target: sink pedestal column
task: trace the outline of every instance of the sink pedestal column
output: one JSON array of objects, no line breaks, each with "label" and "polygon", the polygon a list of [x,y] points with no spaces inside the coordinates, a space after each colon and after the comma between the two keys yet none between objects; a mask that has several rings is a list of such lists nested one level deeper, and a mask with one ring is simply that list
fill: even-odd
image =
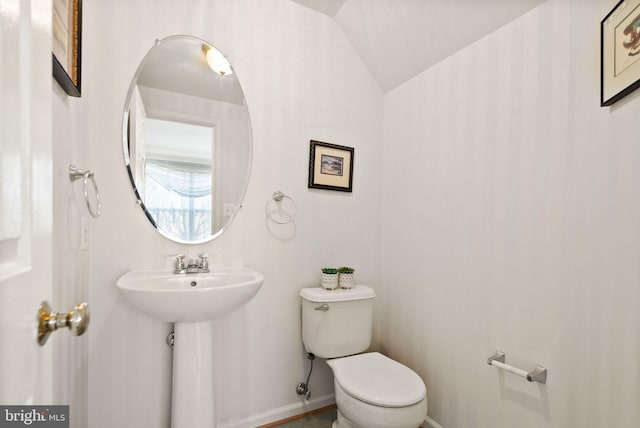
[{"label": "sink pedestal column", "polygon": [[216,428],[213,362],[213,321],[203,321],[201,322],[179,322],[174,324],[173,373],[171,428]]}]

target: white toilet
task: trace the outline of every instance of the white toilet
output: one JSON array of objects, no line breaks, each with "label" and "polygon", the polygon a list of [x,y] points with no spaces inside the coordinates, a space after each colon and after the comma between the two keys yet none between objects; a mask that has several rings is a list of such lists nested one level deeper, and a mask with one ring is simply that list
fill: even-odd
[{"label": "white toilet", "polygon": [[303,289],[299,292],[302,299],[302,336],[305,349],[316,356],[328,359],[327,363],[333,370],[338,419],[333,423],[333,428],[418,428],[427,416],[426,388],[421,378],[409,368],[377,352],[359,354],[370,346],[373,321],[373,300],[376,295],[374,290],[364,285],[358,285],[350,289],[326,290],[320,287]]}]

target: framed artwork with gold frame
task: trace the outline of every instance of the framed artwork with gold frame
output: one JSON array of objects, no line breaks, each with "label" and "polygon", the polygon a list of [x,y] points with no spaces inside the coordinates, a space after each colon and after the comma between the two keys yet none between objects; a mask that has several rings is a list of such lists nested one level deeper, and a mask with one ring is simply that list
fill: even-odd
[{"label": "framed artwork with gold frame", "polygon": [[69,96],[81,97],[81,45],[82,23],[82,0],[52,0],[52,23],[53,33],[52,48],[53,76]]},{"label": "framed artwork with gold frame", "polygon": [[348,192],[352,192],[354,153],[354,148],[311,140],[310,149],[308,187],[329,190]]},{"label": "framed artwork with gold frame", "polygon": [[640,0],[620,0],[601,23],[601,106],[609,106],[636,90],[640,85]]}]

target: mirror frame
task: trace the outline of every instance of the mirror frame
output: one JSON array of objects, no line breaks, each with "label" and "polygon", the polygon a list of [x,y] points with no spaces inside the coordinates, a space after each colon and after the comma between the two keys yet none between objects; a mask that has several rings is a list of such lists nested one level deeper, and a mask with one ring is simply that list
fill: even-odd
[{"label": "mirror frame", "polygon": [[184,35],[173,35],[161,39],[157,39],[153,45],[146,53],[137,68],[131,80],[125,101],[122,124],[122,147],[124,162],[127,172],[137,203],[142,210],[146,218],[156,231],[169,240],[182,244],[190,244],[195,245],[209,242],[219,237],[230,228],[238,213],[242,209],[250,178],[253,160],[253,129],[247,101],[239,78],[235,69],[231,66],[241,92],[244,105],[247,114],[249,143],[246,176],[236,204],[236,208],[232,214],[220,229],[211,234],[208,238],[195,241],[188,241],[177,238],[167,233],[159,228],[155,220],[145,205],[141,198],[132,172],[129,148],[130,112],[130,107],[131,99],[139,78],[141,71],[146,63],[152,50],[161,44],[173,41],[179,39],[185,39],[194,40],[210,46],[215,47],[214,45],[196,36]]}]

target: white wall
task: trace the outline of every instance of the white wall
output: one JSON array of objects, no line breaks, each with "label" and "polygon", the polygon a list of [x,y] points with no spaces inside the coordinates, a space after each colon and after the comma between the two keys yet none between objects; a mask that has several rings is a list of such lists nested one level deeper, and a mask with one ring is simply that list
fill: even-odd
[{"label": "white wall", "polygon": [[[81,101],[77,98],[69,97],[53,78],[51,78],[52,94],[52,112],[53,207],[53,295],[50,303],[54,311],[62,312],[69,311],[81,302],[89,302],[89,249],[81,246],[83,221],[90,228],[94,220],[88,212],[83,194],[82,181],[70,182],[68,171],[69,165],[73,163],[82,169],[93,169],[88,158],[89,142],[79,138],[78,108]],[[89,335],[94,333],[91,321],[86,334],[79,337],[74,336],[68,331],[61,331],[55,334],[55,340],[50,341],[54,349],[53,355],[54,361],[54,393],[56,403],[70,405],[70,427],[77,428],[87,427],[88,383],[88,353]],[[99,188],[107,184],[96,177]],[[89,311],[91,317],[94,307],[90,301]],[[96,204],[92,198],[91,203]]]},{"label": "white wall", "polygon": [[[600,22],[617,2],[606,0],[551,0],[385,95],[382,236],[381,312],[378,325],[384,350],[414,368],[427,380],[430,416],[446,427],[636,427],[640,420],[640,334],[640,297],[638,251],[640,244],[640,144],[639,137],[640,93],[636,92],[610,108],[599,108]],[[547,385],[531,384],[485,364],[496,348],[506,352],[508,362],[528,370],[538,363],[549,369]]]},{"label": "white wall", "polygon": [[[384,148],[382,156],[382,95],[332,20],[286,1],[120,1],[84,1],[83,94],[77,109],[54,101],[54,122],[71,112],[60,128],[54,127],[54,145],[67,140],[67,129],[75,129],[70,145],[54,159],[55,235],[73,242],[78,231],[72,220],[84,215],[80,193],[64,183],[67,161],[81,161],[96,172],[104,204],[104,216],[91,223],[90,275],[86,271],[86,255],[70,247],[59,258],[55,281],[91,279],[92,323],[89,334],[89,427],[168,426],[171,356],[163,341],[170,327],[137,314],[116,296],[114,281],[129,268],[169,266],[164,256],[180,252],[220,254],[225,264],[243,263],[266,274],[261,293],[246,307],[218,322],[217,364],[219,416],[223,426],[252,426],[300,403],[293,390],[308,368],[299,338],[298,288],[316,284],[320,266],[345,263],[358,267],[358,278],[378,289],[376,329],[381,349],[420,372],[429,387],[429,415],[446,427],[635,426],[638,420],[640,341],[634,327],[640,324],[637,251],[640,203],[637,190],[640,147],[635,139],[640,94],[632,94],[608,110],[599,107],[599,22],[617,2],[608,0],[552,0],[432,68],[384,96]],[[134,200],[122,162],[121,118],[130,78],[154,39],[173,34],[191,34],[209,40],[229,55],[242,82],[252,118],[255,145],[252,178],[243,209],[231,231],[214,243],[193,247],[176,245],[159,236],[145,221]],[[309,138],[357,147],[353,195],[307,190],[306,186]],[[486,359],[497,348],[505,350],[509,362],[526,369],[540,363],[550,369],[547,386],[530,384],[486,365]],[[264,202],[278,188],[294,198],[299,208],[295,226],[275,226],[264,221]],[[331,375],[321,362],[311,379],[314,398],[332,393]]]},{"label": "white wall", "polygon": [[[171,327],[138,314],[116,295],[115,280],[130,268],[171,266],[165,256],[182,252],[219,254],[224,264],[242,263],[263,273],[266,281],[256,298],[245,307],[216,322],[218,346],[216,353],[218,417],[221,426],[253,427],[286,413],[303,411],[294,386],[305,378],[308,365],[300,339],[299,288],[317,285],[321,266],[344,264],[356,266],[359,280],[375,286],[379,273],[380,173],[382,138],[382,94],[332,19],[291,2],[279,0],[115,1],[84,1],[83,89],[78,124],[82,140],[89,146],[89,162],[99,181],[104,214],[91,225],[90,278],[90,302],[93,308],[89,350],[89,427],[169,427],[171,355],[163,340]],[[175,34],[190,34],[208,40],[228,55],[242,84],[251,115],[254,143],[252,178],[241,211],[229,233],[208,245],[184,246],[165,240],[149,225],[135,203],[123,162],[121,138],[122,115],[128,86],[138,64],[156,39]],[[306,189],[310,139],[355,147],[354,193],[350,194]],[[294,199],[299,211],[294,225],[277,226],[265,220],[265,204],[275,190],[281,190]],[[332,377],[324,362],[318,361],[311,383],[313,397],[331,399]]]}]

